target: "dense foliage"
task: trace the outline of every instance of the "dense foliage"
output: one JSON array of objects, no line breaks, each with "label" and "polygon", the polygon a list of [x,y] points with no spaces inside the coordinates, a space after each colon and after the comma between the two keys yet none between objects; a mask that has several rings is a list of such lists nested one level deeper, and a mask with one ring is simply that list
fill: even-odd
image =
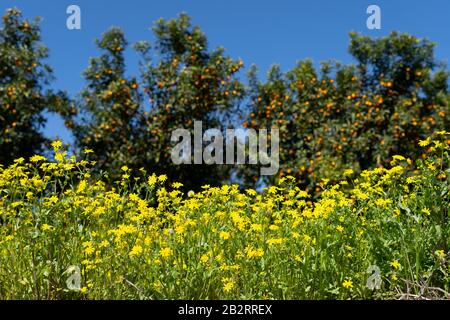
[{"label": "dense foliage", "polygon": [[31,22],[22,18],[21,12],[15,9],[9,9],[3,17],[3,26],[0,30],[0,155],[0,163],[10,163],[16,158],[22,156],[30,156],[37,152],[42,152],[46,140],[41,131],[45,123],[43,111],[60,111],[67,102],[65,95],[61,92],[56,93],[45,89],[51,79],[52,73],[51,67],[42,61],[48,56],[48,49],[40,43],[40,32],[37,19]]},{"label": "dense foliage", "polygon": [[[405,34],[393,33],[386,37],[378,39],[352,34],[349,50],[356,60],[356,65],[346,65],[323,63],[320,72],[316,71],[311,61],[302,61],[292,70],[282,73],[276,65],[269,71],[267,82],[257,80],[255,67],[250,71],[251,87],[251,100],[249,120],[243,124],[252,128],[279,127],[281,140],[280,161],[282,168],[281,176],[288,174],[296,176],[302,184],[312,188],[323,179],[338,179],[341,171],[350,168],[359,171],[375,166],[384,166],[392,155],[402,154],[414,157],[420,156],[422,152],[417,146],[417,142],[436,130],[450,127],[450,115],[447,90],[448,72],[436,62],[433,53],[433,43]],[[247,181],[251,182],[258,179],[256,168],[249,166],[246,170]],[[274,183],[274,177],[268,177],[267,181]]]},{"label": "dense foliage", "polygon": [[[239,75],[244,62],[227,57],[223,49],[209,50],[207,38],[198,27],[192,25],[188,16],[182,13],[177,19],[157,21],[152,29],[155,39],[153,47],[148,41],[139,41],[133,46],[140,56],[141,75],[127,76],[124,53],[129,45],[124,34],[118,27],[109,30],[95,42],[101,51],[100,56],[91,58],[85,72],[86,86],[69,109],[63,93],[42,92],[52,70],[40,61],[47,56],[47,50],[39,44],[40,34],[38,26],[22,20],[19,10],[9,10],[5,16],[2,30],[0,58],[4,60],[1,76],[2,126],[2,161],[6,163],[20,156],[28,156],[41,150],[44,139],[40,131],[44,122],[43,110],[50,109],[64,115],[66,126],[73,132],[77,151],[86,148],[96,150],[97,167],[115,177],[120,176],[120,166],[166,174],[170,177],[184,181],[186,190],[197,190],[204,184],[221,184],[233,177],[246,186],[255,186],[259,182],[267,185],[286,175],[294,175],[298,183],[314,193],[322,179],[336,180],[342,170],[351,168],[356,172],[375,166],[385,166],[388,158],[395,154],[417,157],[423,156],[416,143],[435,130],[442,130],[449,127],[448,71],[434,58],[432,42],[405,34],[392,33],[387,37],[376,39],[351,33],[349,50],[357,63],[348,65],[325,61],[318,71],[310,60],[302,61],[293,69],[283,73],[275,64],[270,70],[266,81],[259,80],[254,65],[249,72],[249,82],[247,89]],[[237,127],[260,129],[280,128],[280,170],[278,175],[261,177],[257,164],[236,167],[215,165],[195,165],[195,170],[189,165],[174,165],[170,158],[173,145],[171,134],[175,129],[185,128],[193,132],[193,122],[203,121],[203,129]]]}]

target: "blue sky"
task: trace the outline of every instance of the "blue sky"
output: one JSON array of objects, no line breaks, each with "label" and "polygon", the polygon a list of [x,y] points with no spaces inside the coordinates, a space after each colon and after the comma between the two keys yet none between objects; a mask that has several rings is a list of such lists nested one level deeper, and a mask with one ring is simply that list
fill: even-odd
[{"label": "blue sky", "polygon": [[[333,59],[347,63],[352,62],[351,57],[347,52],[348,40],[348,32],[355,31],[376,37],[385,35],[394,30],[409,33],[419,37],[426,37],[437,43],[436,56],[439,60],[447,61],[450,56],[449,24],[450,18],[450,0],[411,1],[403,0],[388,1],[336,0],[276,0],[269,1],[257,0],[166,0],[162,1],[142,0],[113,1],[109,0],[38,0],[1,0],[0,7],[2,15],[6,8],[15,6],[22,10],[26,17],[40,16],[44,19],[41,23],[43,42],[50,48],[50,57],[47,62],[53,67],[56,79],[51,85],[57,89],[65,89],[72,97],[82,89],[85,83],[80,73],[87,67],[89,57],[99,54],[93,41],[111,26],[118,26],[124,29],[127,38],[131,44],[140,40],[153,40],[153,36],[149,29],[158,18],[174,18],[181,12],[187,12],[192,18],[193,24],[200,26],[207,36],[211,47],[223,46],[231,57],[243,59],[247,67],[254,63],[258,65],[262,78],[272,63],[279,63],[283,70],[291,69],[299,59],[310,58],[317,63],[324,60]],[[54,138],[58,136],[67,142],[71,140],[70,134],[56,116],[50,116],[45,132],[47,136]],[[67,30],[66,25],[66,8],[72,4],[76,4],[81,8],[82,30]],[[366,8],[372,4],[380,5],[382,20],[381,30],[369,30],[366,26]],[[137,74],[138,55],[130,48],[126,53],[128,74]]]}]

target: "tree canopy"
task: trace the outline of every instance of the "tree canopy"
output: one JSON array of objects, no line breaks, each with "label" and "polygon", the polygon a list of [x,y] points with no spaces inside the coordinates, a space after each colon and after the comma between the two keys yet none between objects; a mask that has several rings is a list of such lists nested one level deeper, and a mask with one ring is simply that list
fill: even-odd
[{"label": "tree canopy", "polygon": [[[128,76],[124,52],[130,46],[121,28],[111,28],[96,41],[100,54],[90,59],[84,74],[86,85],[70,105],[65,93],[48,90],[53,70],[42,61],[48,57],[48,49],[41,44],[38,22],[25,20],[17,9],[9,9],[3,17],[3,26],[0,30],[0,130],[0,162],[5,163],[43,151],[46,140],[42,133],[45,110],[59,112],[74,135],[76,149],[80,152],[87,149],[95,151],[92,157],[100,168],[112,176],[120,175],[123,164],[134,170],[162,173],[184,182],[189,189],[196,189],[205,184],[219,184],[233,176],[244,184],[271,183],[286,175],[296,176],[302,185],[315,190],[323,181],[336,180],[341,171],[356,172],[375,166],[385,166],[392,155],[424,156],[416,143],[434,131],[449,128],[448,70],[434,58],[434,44],[428,40],[396,32],[380,39],[351,33],[349,51],[354,58],[354,63],[347,65],[329,61],[322,63],[318,70],[310,60],[301,61],[291,70],[284,72],[275,64],[269,71],[266,81],[258,79],[256,66],[250,67],[247,81],[241,76],[244,62],[227,56],[223,48],[209,48],[207,37],[184,13],[172,20],[159,19],[153,27],[154,43],[144,40],[133,45],[140,58],[140,74]],[[233,167],[223,165],[174,165],[171,160],[171,132],[182,127],[193,133],[194,121],[202,121],[204,129],[238,127],[261,129],[280,128],[280,170],[277,175],[260,177],[258,164]]]},{"label": "tree canopy", "polygon": [[60,112],[67,103],[66,95],[61,92],[53,92],[47,88],[52,78],[52,68],[43,61],[48,57],[48,50],[41,42],[40,28],[38,24],[39,18],[32,21],[23,18],[21,12],[16,9],[8,9],[2,19],[3,25],[0,30],[0,163],[7,164],[20,157],[27,157],[42,151],[46,140],[42,133],[42,129],[45,123],[44,111]]}]

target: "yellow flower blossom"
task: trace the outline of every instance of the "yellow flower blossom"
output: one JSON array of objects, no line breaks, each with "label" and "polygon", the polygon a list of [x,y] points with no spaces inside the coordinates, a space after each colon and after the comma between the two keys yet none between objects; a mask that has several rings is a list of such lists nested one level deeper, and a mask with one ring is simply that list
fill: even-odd
[{"label": "yellow flower blossom", "polygon": [[398,260],[393,260],[391,263],[390,261],[390,265],[395,269],[400,269],[401,267],[401,265]]},{"label": "yellow flower blossom", "polygon": [[166,259],[170,257],[172,254],[172,249],[167,247],[160,249],[160,254],[162,258]]},{"label": "yellow flower blossom", "polygon": [[221,231],[219,235],[221,239],[228,240],[230,237],[230,232],[222,231]]},{"label": "yellow flower blossom", "polygon": [[134,257],[140,255],[143,251],[143,250],[142,246],[138,245],[135,245],[129,253],[130,258],[131,257]]},{"label": "yellow flower blossom", "polygon": [[353,288],[353,282],[350,280],[344,280],[342,284],[343,287],[347,289],[349,289]]},{"label": "yellow flower blossom", "polygon": [[53,229],[53,227],[52,226],[47,224],[43,224],[41,228],[41,230],[45,232],[46,231],[52,231]]}]

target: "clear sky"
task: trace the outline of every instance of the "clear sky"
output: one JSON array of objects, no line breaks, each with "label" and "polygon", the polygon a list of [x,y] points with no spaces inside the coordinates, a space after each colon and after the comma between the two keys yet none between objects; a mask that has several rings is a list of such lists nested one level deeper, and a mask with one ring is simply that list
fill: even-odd
[{"label": "clear sky", "polygon": [[[257,64],[262,78],[271,64],[278,63],[285,70],[292,68],[296,61],[311,57],[316,63],[333,58],[346,63],[353,62],[347,51],[349,31],[355,31],[377,37],[385,35],[394,30],[408,33],[420,37],[426,37],[437,43],[436,58],[447,62],[450,55],[450,0],[432,0],[422,1],[400,0],[390,1],[336,0],[273,0],[269,1],[257,0],[102,0],[1,0],[0,7],[2,14],[7,8],[15,6],[22,10],[26,17],[40,16],[44,19],[41,24],[43,41],[50,49],[50,57],[47,62],[53,67],[56,78],[52,85],[55,89],[64,89],[73,97],[84,87],[84,81],[80,73],[87,67],[89,57],[98,55],[93,41],[111,26],[118,26],[124,29],[127,38],[131,44],[140,40],[154,40],[149,29],[158,18],[175,18],[180,12],[188,12],[194,25],[199,25],[208,37],[210,47],[223,46],[231,57],[243,59],[247,68],[253,63]],[[53,139],[57,136],[68,142],[72,139],[60,119],[50,115],[45,134]],[[66,8],[73,3],[81,8],[82,30],[68,30],[66,26]],[[371,3],[381,7],[381,30],[370,30],[366,28],[367,8]],[[126,53],[128,74],[137,74],[138,55],[130,48]]]}]

